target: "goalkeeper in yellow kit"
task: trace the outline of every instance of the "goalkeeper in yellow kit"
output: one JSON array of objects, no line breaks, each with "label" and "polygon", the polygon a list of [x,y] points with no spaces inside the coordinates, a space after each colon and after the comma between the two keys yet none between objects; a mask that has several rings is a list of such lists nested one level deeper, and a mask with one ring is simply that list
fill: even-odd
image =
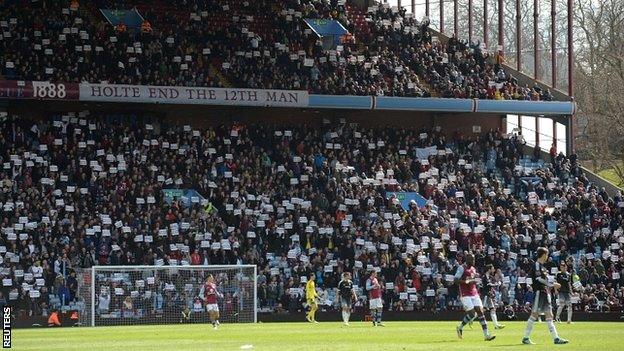
[{"label": "goalkeeper in yellow kit", "polygon": [[318,308],[318,303],[317,301],[318,295],[315,288],[315,274],[311,273],[306,284],[306,300],[308,305],[310,309],[308,313],[306,314],[306,318],[308,322],[319,323],[315,319],[315,314]]}]

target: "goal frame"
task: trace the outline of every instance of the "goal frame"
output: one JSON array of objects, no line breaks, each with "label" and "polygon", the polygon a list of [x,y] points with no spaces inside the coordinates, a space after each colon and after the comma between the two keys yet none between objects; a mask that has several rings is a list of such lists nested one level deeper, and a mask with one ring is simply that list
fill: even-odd
[{"label": "goal frame", "polygon": [[96,275],[96,271],[130,270],[166,269],[180,268],[185,269],[221,269],[244,268],[253,268],[253,323],[257,323],[257,302],[258,297],[257,292],[257,265],[244,264],[242,265],[196,265],[172,266],[140,265],[104,266],[100,265],[89,267],[91,278],[90,294],[91,302],[91,316],[90,327],[96,327],[95,322],[96,312],[95,314],[96,300],[95,281]]}]

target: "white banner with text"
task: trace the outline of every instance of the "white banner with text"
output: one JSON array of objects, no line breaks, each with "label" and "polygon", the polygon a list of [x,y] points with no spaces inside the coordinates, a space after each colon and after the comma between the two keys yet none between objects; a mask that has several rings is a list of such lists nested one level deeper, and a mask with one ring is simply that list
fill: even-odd
[{"label": "white banner with text", "polygon": [[191,87],[156,86],[103,84],[79,84],[79,100],[84,101],[112,102],[147,103],[176,104],[219,105],[254,106],[279,107],[307,107],[309,102],[309,96],[308,91],[225,88]]}]

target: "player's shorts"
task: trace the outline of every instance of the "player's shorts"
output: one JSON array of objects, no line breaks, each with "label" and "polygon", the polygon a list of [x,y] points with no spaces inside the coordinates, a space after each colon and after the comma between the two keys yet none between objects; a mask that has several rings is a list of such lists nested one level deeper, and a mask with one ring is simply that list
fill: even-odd
[{"label": "player's shorts", "polygon": [[474,296],[462,296],[461,299],[462,304],[465,311],[469,311],[475,308],[476,307],[483,307],[483,305],[481,299],[478,295]]},{"label": "player's shorts", "polygon": [[317,305],[317,303],[316,299],[307,299],[307,304],[310,306]]},{"label": "player's shorts", "polygon": [[483,307],[486,309],[492,309],[497,308],[497,304],[494,298],[490,297],[491,296],[486,295],[483,300]]},{"label": "player's shorts", "polygon": [[343,309],[347,308],[351,308],[352,304],[352,298],[347,298],[341,297],[341,306]]},{"label": "player's shorts", "polygon": [[534,304],[533,302],[532,312],[540,314],[545,313],[552,313],[551,295],[542,291],[538,291],[535,293]]},{"label": "player's shorts", "polygon": [[206,311],[209,312],[219,312],[219,309],[218,304],[207,304],[206,307]]},{"label": "player's shorts", "polygon": [[557,301],[558,305],[563,305],[570,304],[571,302],[571,296],[570,292],[559,292]]},{"label": "player's shorts", "polygon": [[375,298],[369,300],[369,307],[371,310],[378,309],[382,309],[383,307],[383,302],[381,298]]}]

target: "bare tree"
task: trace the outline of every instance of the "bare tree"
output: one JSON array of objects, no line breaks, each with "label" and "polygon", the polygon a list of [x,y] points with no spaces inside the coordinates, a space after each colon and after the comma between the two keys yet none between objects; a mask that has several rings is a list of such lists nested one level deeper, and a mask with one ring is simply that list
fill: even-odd
[{"label": "bare tree", "polygon": [[575,0],[575,23],[579,42],[576,46],[575,77],[576,85],[575,94],[580,110],[579,115],[587,119],[587,138],[584,150],[588,151],[584,158],[597,160],[594,164],[596,170],[612,166],[619,178],[624,180],[624,91],[623,87],[624,83],[624,0],[604,0],[600,2],[589,0]]}]

